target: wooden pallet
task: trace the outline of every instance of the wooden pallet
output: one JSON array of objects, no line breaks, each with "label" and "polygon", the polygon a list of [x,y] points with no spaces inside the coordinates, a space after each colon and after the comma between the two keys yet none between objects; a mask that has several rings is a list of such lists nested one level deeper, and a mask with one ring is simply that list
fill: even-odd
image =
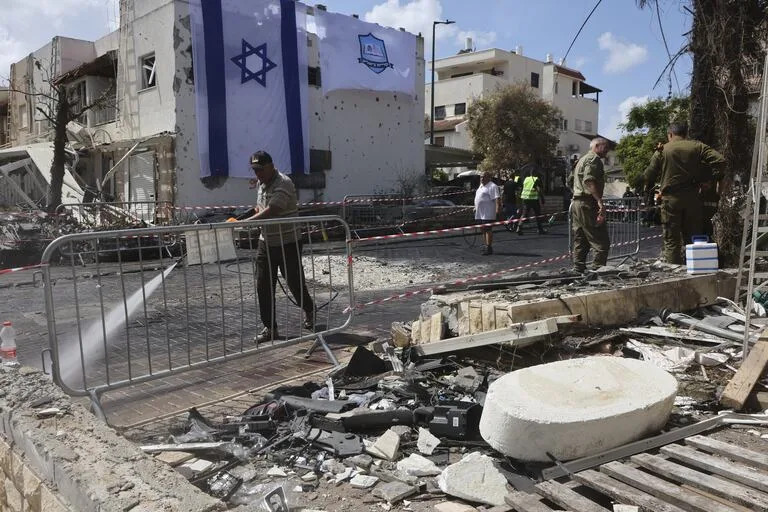
[{"label": "wooden pallet", "polygon": [[684,440],[684,444],[672,444],[662,447],[658,454],[640,453],[622,462],[614,461],[574,474],[571,481],[562,484],[552,480],[541,482],[535,486],[535,494],[517,491],[510,493],[506,499],[509,506],[520,512],[549,512],[557,510],[567,510],[575,512],[611,512],[605,504],[610,502],[636,506],[643,512],[709,512],[768,511],[768,453],[761,453],[702,436],[694,436]]}]

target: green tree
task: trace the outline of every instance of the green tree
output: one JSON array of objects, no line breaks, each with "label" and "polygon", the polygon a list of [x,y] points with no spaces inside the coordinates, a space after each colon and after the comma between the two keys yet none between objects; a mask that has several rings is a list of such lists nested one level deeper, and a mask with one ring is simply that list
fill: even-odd
[{"label": "green tree", "polygon": [[536,95],[527,84],[519,83],[502,88],[483,98],[473,102],[468,109],[468,125],[473,141],[473,150],[483,156],[482,168],[494,171],[517,168],[525,163],[533,161],[543,162],[549,159],[553,153],[559,140],[559,131],[558,124],[561,114],[559,110]]},{"label": "green tree", "polygon": [[617,155],[622,163],[624,172],[630,185],[634,188],[639,188],[643,186],[643,173],[648,164],[657,143],[666,142],[667,138],[666,134],[668,125],[674,122],[686,123],[689,115],[689,99],[685,97],[673,97],[666,100],[660,98],[652,100],[644,104],[632,107],[628,114],[626,122],[620,127],[628,133],[620,139],[616,149]]}]

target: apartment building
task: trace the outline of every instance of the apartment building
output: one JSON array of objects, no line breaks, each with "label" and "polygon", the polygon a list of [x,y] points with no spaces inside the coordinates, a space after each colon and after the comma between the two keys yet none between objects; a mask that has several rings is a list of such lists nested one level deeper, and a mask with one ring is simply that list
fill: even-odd
[{"label": "apartment building", "polygon": [[[582,155],[588,150],[591,139],[597,137],[600,89],[587,83],[582,73],[563,64],[556,64],[548,54],[543,61],[523,55],[522,46],[510,51],[496,48],[476,51],[472,48],[472,41],[468,38],[465,48],[456,55],[435,60],[434,112],[430,112],[430,103],[426,103],[425,114],[434,116],[434,145],[470,150],[472,145],[466,114],[471,103],[498,89],[511,84],[522,82],[528,84],[535,93],[558,108],[563,113],[560,122],[560,139],[554,156],[568,161],[575,155]],[[431,83],[425,86],[425,98],[431,98]],[[548,189],[557,188],[555,176],[545,181],[552,182]]]},{"label": "apartment building", "polygon": [[[187,0],[121,0],[119,29],[94,42],[58,37],[13,65],[10,74],[13,89],[32,92],[50,91],[49,81],[66,85],[71,96],[88,105],[99,98],[101,104],[67,127],[73,157],[72,176],[64,180],[70,183],[76,200],[88,195],[89,187],[116,201],[152,201],[179,206],[250,204],[255,199],[244,178],[201,178],[197,147],[196,106],[189,9]],[[350,194],[396,191],[404,182],[420,180],[424,175],[423,117],[424,101],[421,91],[424,81],[423,39],[419,37],[413,63],[416,97],[385,91],[343,90],[322,94],[322,72],[316,35],[308,34],[310,173],[294,176],[301,201],[337,201]],[[9,100],[11,148],[0,149],[0,167],[13,159],[46,157],[33,162],[46,180],[52,148],[51,124],[36,107],[47,107],[45,96],[11,93]],[[24,148],[35,145],[31,153]]]}]

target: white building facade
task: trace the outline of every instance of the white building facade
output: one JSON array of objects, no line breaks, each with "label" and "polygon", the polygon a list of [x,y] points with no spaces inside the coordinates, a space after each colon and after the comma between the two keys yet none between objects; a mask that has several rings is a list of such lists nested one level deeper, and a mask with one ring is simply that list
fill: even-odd
[{"label": "white building facade", "polygon": [[[201,178],[197,145],[194,75],[188,1],[184,0],[121,0],[119,29],[96,42],[56,39],[13,66],[11,74],[13,88],[32,91],[44,87],[45,80],[37,73],[35,64],[52,55],[57,61],[54,73],[90,101],[108,92],[115,97],[111,108],[92,111],[70,128],[70,141],[79,145],[81,156],[76,172],[88,187],[104,182],[108,197],[121,201],[155,201],[181,206],[253,204],[255,197],[245,178]],[[310,34],[307,42],[309,53],[309,111],[310,173],[294,176],[301,201],[338,201],[347,195],[397,192],[424,179],[423,112],[423,39],[419,37],[413,63],[415,95],[367,91],[336,91],[323,95],[320,85],[322,80],[316,36]],[[48,122],[34,117],[34,97],[18,94],[10,98],[11,145],[19,146],[52,139]]]}]

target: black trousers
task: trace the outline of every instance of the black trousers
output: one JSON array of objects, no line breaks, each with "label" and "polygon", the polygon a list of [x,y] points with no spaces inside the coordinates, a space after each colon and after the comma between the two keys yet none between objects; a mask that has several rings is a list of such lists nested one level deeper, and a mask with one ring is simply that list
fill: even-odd
[{"label": "black trousers", "polygon": [[[519,218],[527,218],[532,213],[534,213],[537,226],[539,231],[543,230],[541,219],[541,207],[539,199],[531,200],[527,199],[523,201],[523,205],[521,208]],[[520,221],[518,225],[518,230],[522,231],[523,224],[528,221]]]},{"label": "black trousers", "polygon": [[256,258],[256,286],[261,320],[265,327],[272,329],[276,327],[275,288],[277,284],[277,274],[278,268],[297,304],[311,317],[314,313],[314,303],[307,289],[301,258],[301,242],[294,242],[276,246],[267,246],[263,240],[259,240]]}]

